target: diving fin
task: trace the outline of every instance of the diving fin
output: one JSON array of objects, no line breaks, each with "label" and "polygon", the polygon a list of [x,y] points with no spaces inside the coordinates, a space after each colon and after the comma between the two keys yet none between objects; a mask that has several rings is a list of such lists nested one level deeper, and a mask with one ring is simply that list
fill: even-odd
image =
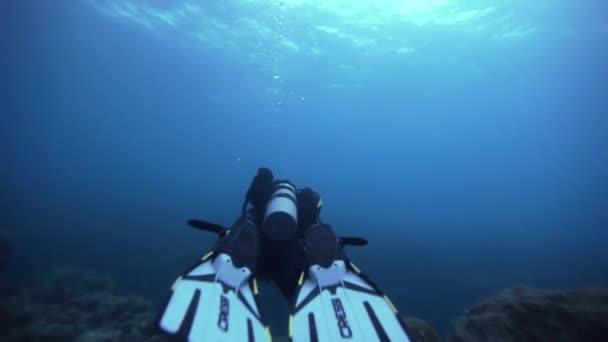
[{"label": "diving fin", "polygon": [[256,259],[259,243],[256,236],[257,230],[250,221],[242,220],[227,231],[214,250],[206,255],[176,280],[172,286],[157,322],[159,328],[164,332],[175,336],[182,341],[270,341],[271,337],[269,329],[262,319],[258,305],[258,289],[256,280],[252,275],[255,271]]},{"label": "diving fin", "polygon": [[222,237],[226,234],[228,230],[222,226],[221,225],[210,222],[197,219],[190,219],[189,221],[188,219],[188,224],[192,227],[201,230],[211,232],[216,234],[220,237]]},{"label": "diving fin", "polygon": [[329,226],[319,225],[309,228],[304,239],[308,268],[300,276],[289,322],[289,335],[292,342],[306,341],[325,342],[332,341],[383,341],[410,341],[405,326],[393,304],[383,292],[353,264],[348,261],[342,249],[342,242],[335,237]]},{"label": "diving fin", "polygon": [[341,246],[365,246],[369,243],[366,239],[359,237],[348,237],[344,236],[339,238],[339,243],[340,241]]}]

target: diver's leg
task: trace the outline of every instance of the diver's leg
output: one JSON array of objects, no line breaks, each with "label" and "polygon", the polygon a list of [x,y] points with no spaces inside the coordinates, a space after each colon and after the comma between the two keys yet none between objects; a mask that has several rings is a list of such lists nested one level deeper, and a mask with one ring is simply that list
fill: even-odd
[{"label": "diver's leg", "polygon": [[252,274],[256,276],[256,271],[260,254],[261,242],[261,235],[258,228],[249,220],[245,219],[238,219],[232,226],[224,236],[219,239],[214,249],[214,255],[226,254],[231,256],[231,261],[235,267],[247,267]]},{"label": "diver's leg", "polygon": [[[304,274],[308,265],[318,263],[330,265],[332,261],[341,256],[342,247],[336,244],[336,240],[331,227],[324,225],[315,225],[303,230],[308,232],[303,239],[295,239],[279,242],[263,239],[263,245],[262,258],[260,264],[261,273],[270,275],[278,287],[285,298],[289,301],[293,301],[298,285],[299,278]],[[306,253],[304,247],[306,244],[308,247]]]},{"label": "diver's leg", "polygon": [[292,302],[298,285],[298,281],[305,271],[308,265],[318,264],[327,267],[335,260],[341,260],[345,259],[343,249],[339,243],[332,229],[329,225],[317,224],[301,230],[302,239],[297,239],[275,243],[270,242],[265,244],[264,250],[272,251],[272,258],[274,267],[273,274],[274,281],[280,289],[285,298]]},{"label": "diver's leg", "polygon": [[385,294],[353,264],[348,260],[341,241],[327,224],[316,224],[305,229],[303,233],[303,248],[305,256],[304,270],[297,282],[290,320],[290,336],[294,342],[317,340],[321,342],[348,339],[354,341],[409,341],[404,322],[400,319],[397,310]]},{"label": "diver's leg", "polygon": [[176,279],[162,308],[157,324],[162,331],[188,341],[241,341],[246,339],[262,341],[267,340],[270,333],[258,309],[258,289],[255,276],[260,248],[260,235],[258,229],[251,221],[240,219],[221,236],[214,249]]},{"label": "diver's leg", "polygon": [[326,224],[315,224],[305,229],[303,233],[303,247],[305,251],[306,261],[308,266],[313,265],[318,265],[322,267],[329,267],[335,260],[346,260],[346,255],[343,248],[338,239],[331,226]]}]

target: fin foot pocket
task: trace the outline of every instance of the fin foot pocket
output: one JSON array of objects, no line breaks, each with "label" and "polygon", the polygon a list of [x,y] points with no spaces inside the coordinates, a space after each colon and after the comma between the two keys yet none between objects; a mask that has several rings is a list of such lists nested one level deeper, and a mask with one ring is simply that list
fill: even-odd
[{"label": "fin foot pocket", "polygon": [[178,278],[173,285],[157,321],[158,327],[165,333],[175,336],[182,341],[269,341],[270,333],[259,312],[257,283],[253,275],[256,267],[259,244],[257,237],[257,228],[247,221],[239,221],[221,237],[215,249],[204,257]]},{"label": "fin foot pocket", "polygon": [[304,239],[308,268],[303,281],[299,281],[292,307],[290,323],[290,337],[293,342],[314,341],[324,342],[335,341],[361,342],[376,341],[410,341],[404,324],[390,301],[378,287],[347,259],[340,242],[329,226],[319,225],[309,228]]}]

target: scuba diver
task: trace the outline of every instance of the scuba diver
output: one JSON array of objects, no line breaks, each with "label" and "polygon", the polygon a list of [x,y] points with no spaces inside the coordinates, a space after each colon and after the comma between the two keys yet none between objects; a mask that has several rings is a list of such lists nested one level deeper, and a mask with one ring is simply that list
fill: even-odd
[{"label": "scuba diver", "polygon": [[258,279],[274,280],[285,298],[290,301],[289,336],[291,341],[410,341],[404,322],[387,296],[347,258],[343,248],[348,245],[367,245],[366,239],[355,237],[337,237],[330,226],[321,222],[320,215],[322,200],[316,192],[309,188],[298,189],[290,180],[275,180],[272,171],[266,168],[260,168],[247,191],[240,216],[230,228],[200,220],[187,221],[192,227],[216,233],[220,237],[211,251],[199,260],[174,282],[157,321],[158,328],[185,341],[272,341],[272,336],[258,309]]}]

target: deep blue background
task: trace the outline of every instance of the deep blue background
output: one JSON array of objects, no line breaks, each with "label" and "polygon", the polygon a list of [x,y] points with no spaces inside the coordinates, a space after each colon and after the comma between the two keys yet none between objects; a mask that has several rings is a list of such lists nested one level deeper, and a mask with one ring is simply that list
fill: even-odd
[{"label": "deep blue background", "polygon": [[[411,58],[358,56],[340,45],[322,60],[296,55],[284,64],[282,78],[293,93],[278,110],[264,93],[273,72],[215,48],[195,47],[178,44],[169,31],[153,34],[134,23],[101,15],[91,6],[77,2],[9,1],[4,8],[2,58],[5,71],[2,81],[2,228],[15,229],[18,238],[10,273],[16,276],[31,276],[60,265],[87,267],[114,275],[123,289],[160,301],[176,276],[210,248],[215,238],[187,228],[184,221],[195,216],[228,225],[237,217],[245,190],[259,165],[273,168],[276,175],[315,189],[324,197],[323,219],[344,235],[363,235],[371,241],[366,249],[349,249],[349,256],[389,294],[403,314],[418,316],[446,331],[448,321],[476,301],[503,288],[521,285],[554,288],[608,285],[608,116],[607,85],[608,34],[587,34],[574,38],[540,35],[515,43],[464,40],[458,31],[442,34],[428,30],[412,37],[413,42],[434,42]],[[349,71],[361,86],[351,91],[332,91],[326,87],[338,78],[335,65],[347,56],[374,71],[363,76],[358,69]],[[449,54],[476,61],[481,73],[440,60]],[[285,334],[287,313],[277,311],[271,318],[274,331]],[[281,305],[277,293],[268,296],[267,305]],[[583,14],[602,16],[592,8]]]}]

